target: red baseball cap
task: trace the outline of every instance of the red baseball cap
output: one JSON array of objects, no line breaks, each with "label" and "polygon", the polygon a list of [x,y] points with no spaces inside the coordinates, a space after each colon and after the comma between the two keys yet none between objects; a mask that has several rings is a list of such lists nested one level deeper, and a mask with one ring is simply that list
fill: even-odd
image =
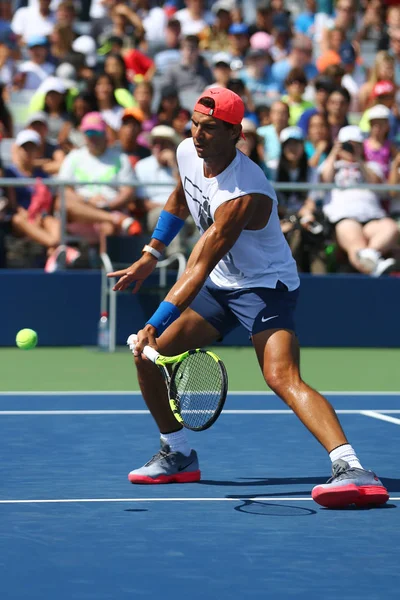
[{"label": "red baseball cap", "polygon": [[379,81],[374,85],[372,95],[375,97],[383,95],[390,94],[394,93],[395,89],[394,85],[391,81],[387,80],[381,80],[383,81]]},{"label": "red baseball cap", "polygon": [[[243,102],[239,95],[228,89],[219,86],[215,86],[204,91],[202,95],[198,99],[193,110],[206,115],[211,116],[231,124],[240,125],[243,119],[245,111],[245,107]],[[199,100],[206,97],[214,99],[215,105],[214,109],[205,106],[199,103]]]}]

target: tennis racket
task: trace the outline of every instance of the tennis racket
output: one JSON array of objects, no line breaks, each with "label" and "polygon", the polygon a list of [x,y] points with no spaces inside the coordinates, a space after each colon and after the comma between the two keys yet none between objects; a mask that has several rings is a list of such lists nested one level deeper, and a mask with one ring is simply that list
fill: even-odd
[{"label": "tennis racket", "polygon": [[[149,346],[144,346],[143,353],[146,357],[159,367],[163,375],[167,387],[170,406],[175,418],[185,427],[194,431],[203,431],[209,428],[218,418],[223,408],[227,396],[228,382],[226,369],[223,362],[215,353],[202,349],[194,349],[175,356],[169,357],[161,355],[153,348]],[[126,342],[133,352],[136,342],[136,335],[132,334]]]}]

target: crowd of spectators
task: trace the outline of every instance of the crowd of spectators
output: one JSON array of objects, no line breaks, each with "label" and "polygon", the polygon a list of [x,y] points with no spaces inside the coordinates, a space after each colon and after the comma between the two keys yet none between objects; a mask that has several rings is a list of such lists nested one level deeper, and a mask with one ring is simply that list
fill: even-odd
[{"label": "crowd of spectators", "polygon": [[[34,264],[50,273],[62,267],[87,266],[83,246],[105,252],[109,235],[139,236],[150,233],[178,177],[175,150],[180,141],[191,135],[191,113],[196,98],[206,87],[226,86],[241,96],[245,105],[244,134],[237,147],[263,168],[267,177],[278,184],[280,222],[301,272],[351,271],[380,276],[399,270],[400,192],[376,190],[376,184],[400,184],[400,3],[393,0],[216,0],[122,0],[16,0],[0,3],[0,153],[2,178],[33,178],[35,185],[8,186],[4,180],[0,191],[0,267],[13,266],[13,243],[29,240],[41,249]],[[191,220],[168,251],[188,253],[197,236]],[[44,185],[48,177],[68,181],[63,198],[66,207],[67,235],[62,237],[59,188]],[[317,183],[336,184],[332,191],[315,190]]]}]

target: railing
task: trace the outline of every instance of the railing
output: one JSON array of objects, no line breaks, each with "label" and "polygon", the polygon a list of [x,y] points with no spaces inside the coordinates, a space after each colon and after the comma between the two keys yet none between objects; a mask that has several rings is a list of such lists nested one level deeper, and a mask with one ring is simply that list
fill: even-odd
[{"label": "railing", "polygon": [[[112,187],[129,186],[133,188],[150,186],[155,187],[169,187],[172,185],[167,183],[129,181],[113,182],[98,181],[82,182],[74,180],[63,180],[54,178],[42,179],[43,184],[49,187],[58,189],[60,204],[61,237],[60,244],[65,244],[67,233],[67,216],[65,196],[65,188],[70,187],[88,185],[92,185]],[[388,192],[398,192],[400,195],[400,185],[382,184],[359,184],[352,186],[345,186],[341,187],[331,183],[290,183],[292,182],[278,183],[272,182],[273,188],[277,191],[293,191],[293,190],[314,192],[317,191],[323,191],[327,192],[336,189],[354,189],[374,191],[380,194]],[[17,187],[34,186],[37,182],[37,178],[0,178],[0,187]]]}]

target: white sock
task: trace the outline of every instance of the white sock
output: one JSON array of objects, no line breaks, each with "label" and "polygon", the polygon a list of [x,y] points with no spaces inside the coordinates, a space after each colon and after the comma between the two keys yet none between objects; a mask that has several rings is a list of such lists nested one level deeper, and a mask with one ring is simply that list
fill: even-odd
[{"label": "white sock", "polygon": [[345,461],[353,468],[358,468],[362,469],[363,468],[360,463],[357,457],[353,448],[350,444],[343,444],[330,452],[329,454],[332,464],[335,460],[341,459]]},{"label": "white sock", "polygon": [[162,433],[160,437],[163,442],[167,444],[170,448],[171,452],[179,452],[185,455],[185,456],[189,456],[191,452],[191,449],[188,442],[186,433],[183,427],[181,430],[171,433]]}]

